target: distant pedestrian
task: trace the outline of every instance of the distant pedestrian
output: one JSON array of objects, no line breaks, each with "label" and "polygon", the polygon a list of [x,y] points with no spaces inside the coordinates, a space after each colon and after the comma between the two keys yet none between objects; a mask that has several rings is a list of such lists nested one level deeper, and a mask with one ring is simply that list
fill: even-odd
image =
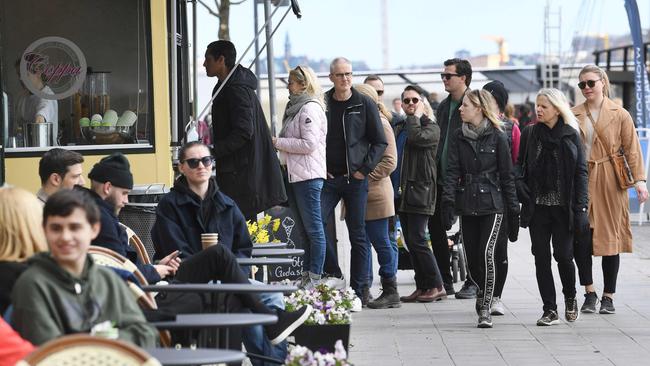
[{"label": "distant pedestrian", "polygon": [[581,135],[589,168],[589,218],[591,230],[586,231],[585,236],[575,242],[575,257],[581,284],[585,286],[585,299],[581,311],[587,313],[595,313],[598,297],[593,286],[592,269],[592,255],[602,256],[602,268],[604,280],[604,288],[599,313],[604,314],[611,314],[615,312],[613,301],[620,262],[619,253],[632,252],[632,237],[629,214],[628,194],[627,189],[621,189],[618,184],[611,157],[623,153],[627,162],[639,203],[645,202],[648,196],[642,151],[633,121],[629,113],[609,98],[610,85],[607,73],[596,65],[587,65],[580,72],[578,85],[586,101],[572,109],[579,122]]},{"label": "distant pedestrian", "polygon": [[537,322],[537,326],[546,326],[560,323],[557,311],[555,286],[551,269],[551,258],[556,260],[565,298],[565,317],[567,321],[572,322],[578,319],[579,315],[576,298],[575,279],[575,267],[573,261],[573,247],[574,229],[579,235],[587,230],[589,225],[587,214],[588,195],[587,190],[587,169],[577,123],[564,94],[556,89],[542,89],[538,94],[536,100],[536,108],[538,123],[525,129],[522,135],[521,146],[517,163],[517,193],[522,204],[521,217],[521,227],[529,227],[532,246],[532,252],[535,258],[536,278],[543,304],[543,315]]}]

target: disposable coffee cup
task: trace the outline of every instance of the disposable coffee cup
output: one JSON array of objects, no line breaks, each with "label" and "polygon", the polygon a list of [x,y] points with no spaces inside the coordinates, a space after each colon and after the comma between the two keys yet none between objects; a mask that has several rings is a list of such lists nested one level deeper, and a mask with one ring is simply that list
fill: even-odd
[{"label": "disposable coffee cup", "polygon": [[202,233],[201,236],[202,248],[205,249],[213,245],[219,244],[218,243],[218,233]]}]

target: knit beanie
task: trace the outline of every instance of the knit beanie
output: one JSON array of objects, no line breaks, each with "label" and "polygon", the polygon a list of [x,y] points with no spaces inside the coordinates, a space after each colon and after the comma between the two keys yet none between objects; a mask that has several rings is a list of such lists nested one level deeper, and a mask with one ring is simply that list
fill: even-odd
[{"label": "knit beanie", "polygon": [[497,80],[488,83],[483,86],[483,89],[491,93],[495,99],[500,110],[500,112],[504,111],[506,106],[508,102],[508,93],[503,83]]},{"label": "knit beanie", "polygon": [[133,177],[130,171],[130,165],[128,159],[123,154],[118,152],[110,155],[101,159],[98,163],[94,165],[88,176],[92,180],[102,183],[109,182],[115,186],[122,188],[131,189],[133,188]]}]

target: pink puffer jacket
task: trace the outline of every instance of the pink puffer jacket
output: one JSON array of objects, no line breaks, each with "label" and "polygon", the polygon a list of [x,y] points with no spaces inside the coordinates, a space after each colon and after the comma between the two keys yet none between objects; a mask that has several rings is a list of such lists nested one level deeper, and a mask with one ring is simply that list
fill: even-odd
[{"label": "pink puffer jacket", "polygon": [[288,124],[285,129],[283,137],[278,137],[275,146],[280,152],[280,161],[287,166],[289,182],[293,183],[318,178],[326,179],[326,145],[327,123],[325,112],[320,104],[316,102],[307,102]]}]

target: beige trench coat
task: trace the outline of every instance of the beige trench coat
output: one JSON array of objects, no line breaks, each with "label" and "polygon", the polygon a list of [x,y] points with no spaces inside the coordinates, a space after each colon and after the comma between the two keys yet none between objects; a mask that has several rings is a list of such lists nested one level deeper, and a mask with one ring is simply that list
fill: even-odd
[{"label": "beige trench coat", "polygon": [[381,121],[388,144],[380,161],[374,169],[368,176],[368,194],[365,220],[376,220],[390,217],[395,215],[393,186],[389,175],[396,169],[397,163],[397,155],[396,144],[394,134],[389,122],[382,115]]},{"label": "beige trench coat", "polygon": [[[589,199],[589,219],[593,232],[593,256],[609,256],[633,251],[632,238],[630,223],[628,193],[619,188],[612,164],[608,157],[622,146],[635,181],[645,180],[644,163],[639,141],[633,121],[629,113],[609,99],[605,97],[596,125],[598,135],[594,130],[594,141],[588,161],[589,179],[588,183]],[[585,124],[592,124],[588,117],[585,104],[581,104],[572,109],[579,122],[583,143],[585,140]],[[602,135],[609,145],[605,149],[599,138],[598,134]]]}]

